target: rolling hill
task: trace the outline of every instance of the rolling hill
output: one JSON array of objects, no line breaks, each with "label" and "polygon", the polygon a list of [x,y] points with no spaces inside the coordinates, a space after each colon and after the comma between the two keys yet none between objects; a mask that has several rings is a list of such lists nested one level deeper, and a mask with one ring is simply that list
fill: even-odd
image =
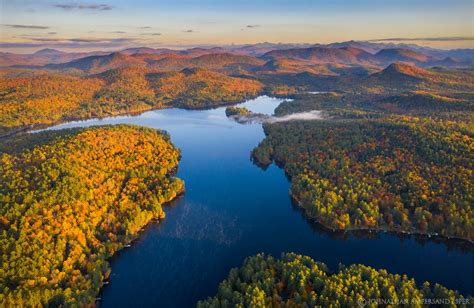
[{"label": "rolling hill", "polygon": [[13,66],[38,66],[55,63],[64,63],[89,56],[96,55],[102,55],[106,54],[108,53],[99,51],[93,52],[81,52],[75,53],[64,52],[53,49],[43,49],[31,54],[18,54],[6,52],[0,52],[0,67]]},{"label": "rolling hill", "polygon": [[399,81],[399,82],[411,80],[419,80],[426,79],[433,75],[433,73],[427,70],[411,65],[400,63],[393,63],[379,73],[372,75],[375,79],[375,77],[387,80],[388,81]]},{"label": "rolling hill", "polygon": [[393,63],[383,70],[379,72],[370,75],[361,79],[354,79],[349,81],[345,80],[339,83],[346,83],[346,89],[349,84],[353,87],[363,91],[368,91],[374,93],[386,93],[401,92],[409,90],[439,91],[453,91],[457,92],[462,91],[472,91],[474,82],[474,74],[472,70],[456,70],[434,69],[426,69],[404,63]]},{"label": "rolling hill", "polygon": [[424,54],[409,49],[397,48],[391,49],[384,49],[375,54],[376,58],[385,63],[392,62],[410,62],[414,63],[421,62],[428,62],[431,58]]},{"label": "rolling hill", "polygon": [[73,69],[80,70],[86,73],[93,74],[101,73],[111,69],[130,67],[136,66],[141,67],[146,66],[161,71],[177,71],[186,68],[198,68],[220,70],[225,70],[227,66],[243,66],[249,69],[258,67],[266,63],[264,60],[250,56],[227,53],[206,54],[197,56],[193,56],[189,54],[180,54],[171,52],[161,53],[154,53],[140,52],[140,50],[133,50],[137,52],[129,56],[130,50],[126,53],[118,52],[100,56],[92,56],[61,64],[51,64],[44,67],[47,69],[64,71]]},{"label": "rolling hill", "polygon": [[[145,55],[167,55],[185,56],[193,58],[205,55],[226,53],[256,57],[263,57],[268,61],[270,56],[281,58],[299,58],[322,62],[367,64],[367,60],[372,64],[387,65],[398,61],[414,63],[415,62],[422,63],[426,66],[438,65],[442,66],[446,65],[454,67],[472,67],[474,59],[474,49],[461,49],[445,50],[426,47],[410,44],[404,44],[358,41],[347,41],[328,44],[303,44],[263,43],[240,45],[234,45],[204,48],[200,47],[180,50],[165,48],[135,47],[117,51],[122,54],[130,56]],[[7,52],[0,52],[0,66],[40,66],[48,64],[55,64],[64,63],[83,58],[93,56],[106,55],[110,53],[101,51],[83,52],[67,52],[46,48],[31,54],[18,54]],[[451,62],[441,62],[447,58],[453,58]],[[431,63],[435,61],[439,63]]]},{"label": "rolling hill", "polygon": [[[73,120],[94,117],[100,117],[133,112],[141,112],[152,109],[178,106],[184,108],[207,108],[245,100],[247,98],[256,96],[263,91],[263,84],[254,80],[227,76],[221,73],[197,68],[168,73],[158,72],[143,65],[114,68],[98,74],[80,77],[52,73],[22,78],[0,78],[0,136],[8,134],[12,131],[34,125],[47,125],[67,120]],[[114,66],[116,57],[130,59],[130,56],[115,54],[104,62],[109,67]],[[97,60],[94,56],[94,61],[85,61],[85,68],[92,70],[97,70]],[[99,59],[104,61],[104,56]]]},{"label": "rolling hill", "polygon": [[106,55],[92,56],[83,58],[66,63],[60,64],[51,64],[46,66],[46,68],[55,70],[76,69],[84,71],[90,73],[98,73],[106,71],[112,69],[126,67],[134,65],[143,65],[144,63],[138,59],[118,52],[117,52]]},{"label": "rolling hill", "polygon": [[361,49],[351,47],[333,48],[311,47],[313,48],[306,48],[282,50],[277,50],[271,51],[263,55],[262,58],[268,60],[285,58],[288,59],[300,59],[309,60],[315,63],[332,63],[355,64],[374,64],[375,60],[373,55]]},{"label": "rolling hill", "polygon": [[187,108],[206,108],[218,105],[224,102],[230,103],[244,100],[255,96],[263,90],[263,85],[258,81],[247,79],[227,76],[219,73],[201,69],[185,69],[179,72],[151,74],[149,76],[150,83],[156,94],[160,99],[175,106]]},{"label": "rolling hill", "polygon": [[196,57],[181,55],[166,54],[159,58],[142,57],[142,60],[152,67],[161,71],[172,71],[181,70],[185,68],[198,68],[220,70],[224,70],[229,66],[243,66],[249,69],[263,65],[265,61],[254,57],[242,55],[238,55],[227,53],[219,53],[217,54],[207,54]]},{"label": "rolling hill", "polygon": [[[422,66],[432,66],[436,65],[450,67],[471,67],[472,63],[467,60],[459,60],[451,58],[441,61],[441,58],[428,55],[420,52],[405,48],[393,48],[383,49],[374,54],[365,50],[364,45],[360,43],[346,44],[334,44],[334,46],[345,46],[336,48],[330,47],[315,47],[299,49],[277,50],[271,51],[262,56],[263,59],[271,60],[278,59],[306,60],[315,63],[331,63],[361,65],[375,65],[381,67],[385,67],[396,62],[402,62]],[[353,46],[362,46],[360,48]],[[368,50],[374,50],[369,48]]]}]

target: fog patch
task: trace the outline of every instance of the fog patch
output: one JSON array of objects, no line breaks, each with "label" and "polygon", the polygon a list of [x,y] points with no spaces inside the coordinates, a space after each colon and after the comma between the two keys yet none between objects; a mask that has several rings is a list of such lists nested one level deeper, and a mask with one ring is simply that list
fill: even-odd
[{"label": "fog patch", "polygon": [[312,95],[325,94],[329,93],[331,92],[323,91],[311,91],[306,93],[307,94],[314,94]]},{"label": "fog patch", "polygon": [[322,120],[323,118],[322,112],[318,110],[315,110],[307,112],[295,113],[283,116],[277,117],[278,116],[273,116],[263,120],[263,122],[270,123],[284,122],[288,121],[305,120]]}]

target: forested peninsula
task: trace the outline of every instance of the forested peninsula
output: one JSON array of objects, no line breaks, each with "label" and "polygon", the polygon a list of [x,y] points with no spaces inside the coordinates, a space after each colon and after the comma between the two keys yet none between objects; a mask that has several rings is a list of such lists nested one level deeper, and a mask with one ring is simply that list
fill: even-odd
[{"label": "forested peninsula", "polygon": [[262,92],[262,84],[254,80],[227,76],[221,73],[198,69],[186,69],[176,72],[159,73],[140,67],[126,67],[128,68],[112,69],[100,74],[87,76],[61,75],[52,73],[35,76],[12,78],[0,78],[0,137],[30,126],[44,126],[66,121],[133,113],[138,113],[153,109],[176,107],[191,109],[207,108],[244,101],[245,99],[254,97]]},{"label": "forested peninsula", "polygon": [[153,219],[164,219],[163,204],[173,199],[184,190],[184,182],[174,176],[180,159],[180,151],[171,144],[168,134],[154,129],[124,125],[44,132],[19,136],[6,145],[2,144],[0,158],[0,248],[2,260],[0,274],[0,306],[56,306],[61,305],[78,306],[93,304],[100,288],[110,271],[107,259],[137,236],[138,232]]},{"label": "forested peninsula", "polygon": [[[385,230],[443,236],[474,240],[474,195],[473,166],[474,133],[468,119],[474,114],[472,102],[446,97],[437,97],[425,94],[411,94],[410,105],[394,110],[393,105],[407,104],[407,94],[380,99],[370,97],[363,99],[340,94],[329,94],[295,96],[295,101],[282,103],[276,110],[277,115],[313,110],[322,110],[325,115],[324,120],[308,121],[293,121],[263,124],[266,137],[252,153],[254,161],[264,167],[274,161],[283,167],[292,180],[291,196],[305,210],[306,214],[328,228],[343,230],[362,229]],[[418,114],[421,107],[423,114]]]},{"label": "forested peninsula", "polygon": [[328,307],[332,306],[341,307],[373,307],[390,305],[419,307],[434,304],[463,307],[470,307],[474,298],[465,298],[457,292],[446,288],[438,284],[430,285],[427,281],[418,286],[415,280],[404,275],[392,274],[385,270],[377,270],[371,267],[359,264],[355,264],[348,266],[340,265],[336,271],[332,271],[323,263],[317,262],[309,257],[292,253],[283,253],[280,259],[263,254],[248,257],[240,268],[235,268],[231,270],[227,278],[221,282],[216,295],[198,303],[198,308],[213,307]]}]

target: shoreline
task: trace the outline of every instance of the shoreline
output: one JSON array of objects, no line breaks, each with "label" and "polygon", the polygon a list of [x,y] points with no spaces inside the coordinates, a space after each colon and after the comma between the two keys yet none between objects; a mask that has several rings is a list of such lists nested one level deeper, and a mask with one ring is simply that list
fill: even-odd
[{"label": "shoreline", "polygon": [[[105,287],[110,284],[110,277],[112,273],[111,260],[116,257],[118,257],[120,253],[126,249],[131,247],[133,242],[140,238],[141,235],[150,225],[155,224],[159,225],[166,217],[165,211],[163,216],[157,217],[153,217],[148,221],[133,235],[129,241],[123,243],[123,246],[117,250],[109,257],[105,259],[107,263],[108,267],[100,284],[99,289],[95,296],[93,303],[95,305],[101,301],[101,295]],[[177,193],[175,197],[170,200],[163,203],[162,206],[163,207],[173,206],[173,203],[183,197],[185,193],[185,187],[183,184],[183,189]]]},{"label": "shoreline", "polygon": [[353,227],[342,229],[333,228],[323,223],[319,218],[312,215],[308,214],[308,210],[303,206],[302,206],[301,202],[295,199],[290,194],[290,198],[291,198],[298,209],[302,210],[305,216],[312,222],[316,223],[328,231],[335,232],[355,232],[360,231],[362,232],[367,231],[370,233],[374,232],[375,233],[391,233],[397,235],[417,236],[421,236],[425,237],[429,239],[434,238],[438,238],[446,241],[451,240],[463,241],[465,243],[474,244],[474,240],[467,238],[462,237],[448,236],[438,233],[421,232],[416,230],[407,231],[399,229],[383,227],[374,228],[364,227]]},{"label": "shoreline", "polygon": [[[383,227],[374,228],[362,227],[352,227],[344,229],[337,229],[329,226],[324,223],[317,217],[310,215],[305,207],[302,206],[301,201],[297,200],[292,196],[291,191],[292,180],[290,175],[286,171],[284,167],[284,163],[279,161],[272,155],[271,155],[269,164],[262,163],[254,156],[252,151],[250,155],[251,160],[256,166],[265,170],[272,164],[274,164],[279,168],[283,169],[285,175],[290,182],[290,188],[289,195],[294,205],[301,210],[302,210],[306,218],[312,222],[314,222],[328,231],[335,232],[350,232],[365,231],[378,233],[380,232],[397,234],[395,235],[423,236],[429,239],[433,238],[439,238],[446,241],[453,240],[462,241],[471,245],[474,245],[474,239],[465,238],[465,237],[448,236],[438,233],[421,232],[414,229],[409,231],[405,230]],[[265,130],[264,132],[266,136]]]},{"label": "shoreline", "polygon": [[72,122],[86,121],[96,119],[102,120],[108,118],[123,116],[137,116],[149,111],[171,109],[175,108],[185,110],[210,110],[233,105],[237,105],[257,98],[260,96],[265,96],[273,97],[270,93],[262,92],[257,95],[243,98],[242,100],[228,101],[222,101],[217,104],[194,108],[179,106],[179,102],[176,106],[171,106],[169,105],[153,107],[152,108],[138,111],[131,111],[112,113],[102,117],[95,116],[89,117],[66,117],[50,123],[40,123],[14,127],[10,130],[0,135],[0,141],[16,136],[22,133],[30,133],[36,131],[41,131],[51,127]]}]

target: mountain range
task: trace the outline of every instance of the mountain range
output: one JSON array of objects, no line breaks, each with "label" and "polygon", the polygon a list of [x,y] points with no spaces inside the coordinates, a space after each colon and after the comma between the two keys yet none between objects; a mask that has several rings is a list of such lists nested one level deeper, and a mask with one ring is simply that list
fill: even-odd
[{"label": "mountain range", "polygon": [[[434,66],[457,67],[474,67],[474,50],[468,49],[444,50],[405,44],[390,44],[356,41],[349,41],[324,45],[292,44],[279,44],[265,43],[249,45],[216,47],[210,48],[194,48],[182,50],[176,50],[165,48],[156,49],[145,47],[130,48],[113,53],[101,51],[93,52],[65,52],[52,49],[43,49],[31,54],[0,53],[0,67],[19,67],[37,68],[42,66],[47,69],[77,69],[89,72],[99,72],[107,69],[132,65],[151,65],[159,68],[175,70],[184,68],[210,65],[212,68],[234,64],[245,65],[244,69],[253,69],[249,66],[263,66],[267,61],[282,60],[287,60],[298,66],[303,67],[325,63],[385,67],[395,62],[403,62],[425,67]],[[313,67],[308,71],[314,71]]]}]

